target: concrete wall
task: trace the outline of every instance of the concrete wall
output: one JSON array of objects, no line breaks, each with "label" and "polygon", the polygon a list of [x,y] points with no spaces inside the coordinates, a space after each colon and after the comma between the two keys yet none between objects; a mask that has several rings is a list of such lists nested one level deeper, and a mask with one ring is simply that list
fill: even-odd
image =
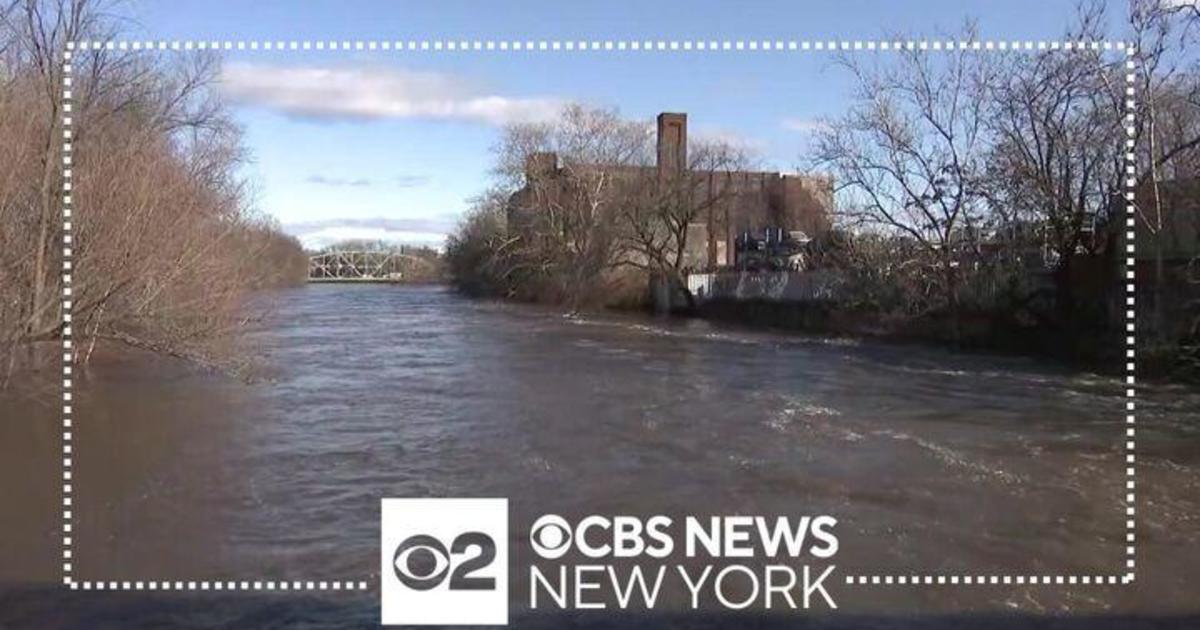
[{"label": "concrete wall", "polygon": [[688,275],[688,288],[699,304],[712,300],[733,300],[737,301],[758,300],[785,302],[810,302],[829,301],[835,298],[841,284],[841,276],[835,272],[826,270],[803,272],[789,271],[767,272],[748,272],[726,271]]}]

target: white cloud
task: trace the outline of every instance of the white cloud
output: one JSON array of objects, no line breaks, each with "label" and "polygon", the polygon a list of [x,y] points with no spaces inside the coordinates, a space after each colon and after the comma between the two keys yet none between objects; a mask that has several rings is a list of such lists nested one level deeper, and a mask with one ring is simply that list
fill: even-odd
[{"label": "white cloud", "polygon": [[822,129],[825,125],[824,121],[811,119],[789,118],[785,118],[781,123],[783,128],[788,130],[803,133],[810,133]]},{"label": "white cloud", "polygon": [[[314,174],[305,178],[306,183],[334,187],[352,187],[363,188],[378,185],[378,181],[366,178],[347,178]],[[392,183],[399,188],[414,188],[427,185],[431,180],[430,176],[422,175],[399,175],[385,181]]]},{"label": "white cloud", "polygon": [[311,175],[304,180],[309,183],[335,187],[367,187],[372,185],[371,181],[365,178],[346,179],[346,178],[329,177],[321,175]]},{"label": "white cloud", "polygon": [[431,180],[430,176],[420,175],[400,175],[393,178],[396,185],[403,188],[419,187],[428,184]]},{"label": "white cloud", "polygon": [[486,93],[471,82],[451,75],[394,68],[348,68],[309,66],[287,66],[234,61],[223,68],[221,86],[222,92],[234,101],[267,107],[298,116],[332,119],[342,118],[363,119],[403,118],[473,122],[494,125],[548,120],[558,114],[563,102],[550,98],[518,98]]},{"label": "white cloud", "polygon": [[345,241],[383,241],[391,243],[409,245],[422,245],[438,248],[443,247],[447,234],[407,231],[401,231],[372,228],[339,227],[341,228],[329,228],[297,237],[305,249],[316,250]]},{"label": "white cloud", "polygon": [[284,231],[296,237],[305,248],[315,250],[340,242],[350,240],[383,241],[399,244],[441,247],[448,233],[455,228],[457,218],[448,217],[402,219],[369,218],[361,219],[334,219],[284,224]]}]

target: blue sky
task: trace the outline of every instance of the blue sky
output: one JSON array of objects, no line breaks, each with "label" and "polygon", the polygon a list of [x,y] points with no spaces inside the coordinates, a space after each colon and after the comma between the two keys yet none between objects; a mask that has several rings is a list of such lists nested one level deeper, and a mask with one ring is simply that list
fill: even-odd
[{"label": "blue sky", "polygon": [[[339,237],[384,237],[400,241],[439,244],[467,207],[467,199],[488,186],[491,148],[504,121],[543,118],[562,102],[618,107],[625,116],[649,120],[660,111],[687,111],[690,134],[726,137],[746,144],[770,170],[792,170],[801,165],[811,122],[845,110],[850,84],[824,53],[728,52],[715,53],[615,52],[259,52],[228,53],[223,91],[233,102],[254,160],[246,169],[255,182],[257,204],[313,246]],[[273,40],[545,39],[550,40],[712,39],[825,40],[877,39],[898,34],[917,38],[957,32],[968,17],[977,21],[981,39],[1058,39],[1074,15],[1075,2],[1008,0],[1001,2],[864,0],[771,2],[527,1],[337,1],[131,0],[130,35],[150,39]],[[1108,7],[1114,19],[1119,18],[1124,1]]]}]

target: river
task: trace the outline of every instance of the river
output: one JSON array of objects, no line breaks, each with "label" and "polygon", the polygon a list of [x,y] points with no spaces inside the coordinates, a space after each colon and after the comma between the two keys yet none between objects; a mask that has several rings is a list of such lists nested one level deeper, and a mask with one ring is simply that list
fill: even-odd
[{"label": "river", "polygon": [[[468,300],[440,287],[312,285],[272,295],[273,314],[248,335],[255,377],[241,380],[139,352],[102,353],[77,374],[74,569],[77,580],[350,580],[377,583],[380,497],[503,496],[525,526],[538,514],[831,514],[839,519],[838,574],[1106,575],[1125,572],[1125,400],[1121,381],[1022,358],[962,354],[936,348],[750,331],[695,321],[612,315],[572,316],[528,306]],[[1045,613],[1198,620],[1200,595],[1200,394],[1175,385],[1141,388],[1137,431],[1138,579],[1133,586],[885,587],[835,585],[843,619],[898,620],[926,614],[931,624],[1041,618]],[[48,626],[118,619],[136,625],[181,618],[195,625],[259,625],[298,619],[316,625],[373,624],[377,594],[73,594],[48,585],[58,580],[59,427],[54,392],[39,397],[7,395],[0,439],[4,538],[0,546],[0,628],[49,618]],[[582,622],[612,620],[597,612]]]}]

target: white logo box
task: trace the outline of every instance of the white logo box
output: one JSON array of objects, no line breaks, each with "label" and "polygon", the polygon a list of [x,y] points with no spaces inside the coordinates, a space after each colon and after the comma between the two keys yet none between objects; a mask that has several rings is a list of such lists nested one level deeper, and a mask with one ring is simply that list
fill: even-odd
[{"label": "white logo box", "polygon": [[[508,625],[508,500],[503,498],[470,499],[458,498],[383,498],[381,502],[381,545],[380,550],[381,620],[384,625]],[[491,556],[487,547],[489,537],[495,554]]]}]

